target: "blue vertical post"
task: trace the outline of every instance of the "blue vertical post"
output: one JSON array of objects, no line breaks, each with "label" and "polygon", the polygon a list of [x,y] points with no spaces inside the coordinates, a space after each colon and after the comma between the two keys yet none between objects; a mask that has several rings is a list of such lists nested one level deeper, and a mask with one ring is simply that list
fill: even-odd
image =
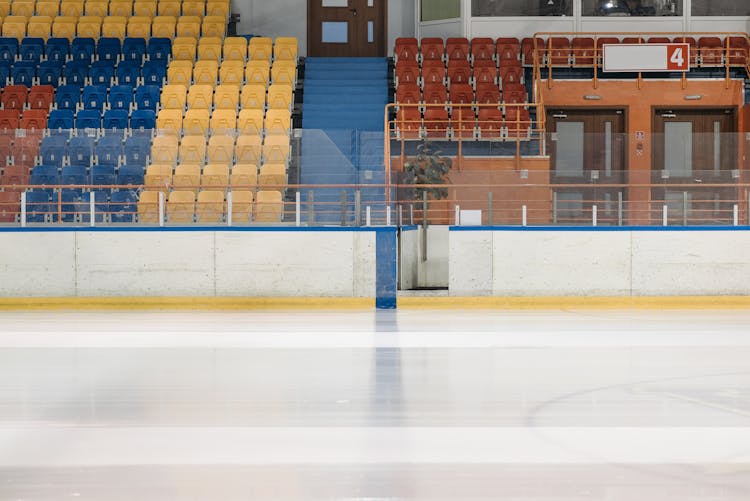
[{"label": "blue vertical post", "polygon": [[386,227],[376,229],[376,309],[395,309],[397,306],[397,228],[393,227]]}]

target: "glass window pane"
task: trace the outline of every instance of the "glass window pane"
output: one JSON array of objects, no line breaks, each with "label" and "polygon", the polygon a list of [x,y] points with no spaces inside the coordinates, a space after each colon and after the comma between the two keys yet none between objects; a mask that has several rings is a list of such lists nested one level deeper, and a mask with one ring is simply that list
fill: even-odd
[{"label": "glass window pane", "polygon": [[[604,16],[615,17],[619,16],[630,17],[657,16],[682,16],[683,8],[683,0],[582,0],[582,14],[585,16]],[[714,0],[704,0],[708,2]]]},{"label": "glass window pane", "polygon": [[573,0],[472,0],[472,16],[477,17],[501,17],[524,16],[571,16],[573,13]]},{"label": "glass window pane", "polygon": [[322,43],[348,43],[348,31],[349,23],[345,21],[343,22],[322,22]]},{"label": "glass window pane", "polygon": [[372,21],[368,21],[368,43],[373,43],[374,41],[374,22]]},{"label": "glass window pane", "polygon": [[691,7],[693,16],[750,16],[750,2],[733,0],[692,0]]},{"label": "glass window pane", "polygon": [[421,21],[428,21],[448,19],[459,18],[461,17],[460,10],[460,0],[422,0],[421,5]]},{"label": "glass window pane", "polygon": [[692,122],[666,122],[664,125],[665,129],[664,134],[664,146],[665,152],[664,167],[671,177],[686,177],[692,175]]},{"label": "glass window pane", "polygon": [[322,7],[348,7],[348,4],[349,0],[322,0]]},{"label": "glass window pane", "polygon": [[560,122],[557,124],[556,165],[556,175],[561,176],[583,176],[584,149],[584,126],[583,122]]}]

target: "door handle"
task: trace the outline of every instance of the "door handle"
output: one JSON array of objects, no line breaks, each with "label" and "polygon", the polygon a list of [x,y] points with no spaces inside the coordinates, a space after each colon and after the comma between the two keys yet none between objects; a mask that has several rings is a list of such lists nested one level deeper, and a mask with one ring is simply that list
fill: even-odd
[{"label": "door handle", "polygon": [[358,15],[358,12],[356,8],[349,8],[350,12],[352,12],[355,17]]}]

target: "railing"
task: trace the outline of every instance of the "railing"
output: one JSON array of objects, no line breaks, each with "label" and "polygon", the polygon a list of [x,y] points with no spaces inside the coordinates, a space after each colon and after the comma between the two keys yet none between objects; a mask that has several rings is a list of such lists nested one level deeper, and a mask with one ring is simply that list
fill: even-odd
[{"label": "railing", "polygon": [[[547,70],[546,83],[549,89],[553,87],[553,68],[589,68],[594,69],[592,80],[595,89],[599,79],[598,70],[602,70],[603,60],[603,49],[598,42],[602,38],[615,38],[622,39],[627,37],[638,39],[639,43],[646,44],[649,37],[667,37],[675,43],[693,41],[703,36],[724,37],[723,47],[701,47],[690,44],[689,68],[723,68],[727,89],[730,81],[730,69],[734,67],[743,68],[750,78],[750,39],[746,32],[537,32],[533,39],[533,53],[534,81],[538,83],[543,80],[542,69]],[[593,47],[553,47],[553,38],[587,38],[594,38]],[[730,45],[730,37],[736,37],[744,40],[744,47]],[[641,87],[643,76],[639,71],[636,75],[637,86]],[[719,62],[713,61],[713,56],[717,54],[717,50],[723,51]],[[683,72],[681,79],[684,89],[687,85],[687,74]],[[712,54],[711,58],[703,57]],[[569,54],[567,62],[565,54]],[[704,65],[703,59],[708,60]]]}]

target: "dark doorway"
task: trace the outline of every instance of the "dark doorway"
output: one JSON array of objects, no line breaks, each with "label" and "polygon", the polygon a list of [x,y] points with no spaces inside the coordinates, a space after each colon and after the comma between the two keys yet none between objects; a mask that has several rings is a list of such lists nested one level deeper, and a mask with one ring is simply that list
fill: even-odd
[{"label": "dark doorway", "polygon": [[387,15],[386,8],[387,0],[308,0],[308,55],[315,57],[385,57],[386,51],[387,29],[386,25]]}]

